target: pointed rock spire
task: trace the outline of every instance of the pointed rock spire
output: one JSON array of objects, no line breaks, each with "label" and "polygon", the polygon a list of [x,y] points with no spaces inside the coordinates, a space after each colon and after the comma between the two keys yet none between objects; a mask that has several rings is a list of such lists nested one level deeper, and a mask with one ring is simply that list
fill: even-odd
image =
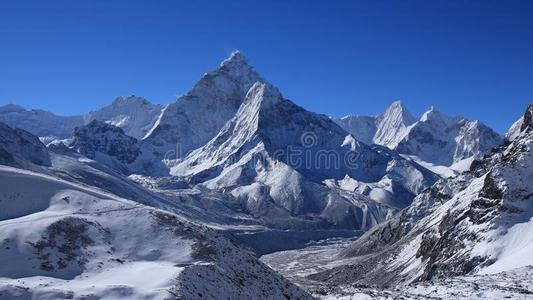
[{"label": "pointed rock spire", "polygon": [[394,101],[381,117],[374,139],[375,144],[385,145],[393,148],[401,138],[406,128],[416,122],[416,120],[403,104],[399,101]]}]

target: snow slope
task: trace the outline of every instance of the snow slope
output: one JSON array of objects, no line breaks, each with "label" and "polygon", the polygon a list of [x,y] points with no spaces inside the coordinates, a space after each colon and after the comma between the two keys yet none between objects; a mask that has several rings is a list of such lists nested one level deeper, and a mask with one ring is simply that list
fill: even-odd
[{"label": "snow slope", "polygon": [[6,167],[0,167],[0,266],[0,299],[69,298],[123,298],[134,299],[193,298],[216,299],[228,297],[234,299],[273,299],[285,297],[306,299],[310,297],[247,253],[234,246],[232,242],[214,230],[192,224],[175,215],[111,195],[90,187],[84,187],[32,172]]}]

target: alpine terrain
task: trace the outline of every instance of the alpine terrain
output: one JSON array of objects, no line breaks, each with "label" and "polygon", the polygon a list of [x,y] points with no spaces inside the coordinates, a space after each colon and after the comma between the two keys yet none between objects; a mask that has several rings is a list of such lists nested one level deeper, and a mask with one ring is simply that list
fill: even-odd
[{"label": "alpine terrain", "polygon": [[107,107],[78,116],[61,116],[39,109],[28,110],[13,104],[0,107],[0,299],[341,299],[396,298],[408,299],[532,297],[533,293],[533,188],[531,182],[533,175],[533,104],[504,136],[476,120],[448,116],[432,107],[420,117],[413,116],[399,100],[378,116],[349,115],[338,119],[305,110],[264,79],[238,50],[202,76],[186,94],[163,106],[137,96],[118,97]]}]

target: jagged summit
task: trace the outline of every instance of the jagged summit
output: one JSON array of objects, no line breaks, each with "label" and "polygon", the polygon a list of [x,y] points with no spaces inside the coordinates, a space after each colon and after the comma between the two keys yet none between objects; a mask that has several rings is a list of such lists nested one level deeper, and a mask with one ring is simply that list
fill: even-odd
[{"label": "jagged summit", "polygon": [[250,65],[248,60],[242,52],[238,50],[232,52],[230,56],[222,61],[220,64],[220,67],[225,67],[241,65]]},{"label": "jagged summit", "polygon": [[405,134],[407,127],[416,122],[416,120],[403,104],[399,100],[392,103],[382,116],[378,117],[377,131],[373,140],[374,143],[384,145],[392,148],[396,146],[399,141]]}]

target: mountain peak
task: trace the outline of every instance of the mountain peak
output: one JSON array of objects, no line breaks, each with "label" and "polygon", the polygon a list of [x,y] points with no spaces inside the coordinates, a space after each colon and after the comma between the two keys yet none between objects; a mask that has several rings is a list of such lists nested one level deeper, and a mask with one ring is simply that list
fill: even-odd
[{"label": "mountain peak", "polygon": [[399,101],[394,101],[380,118],[376,133],[373,140],[375,143],[392,147],[398,143],[399,138],[403,136],[407,127],[416,122],[416,120],[403,104]]},{"label": "mountain peak", "polygon": [[221,62],[219,69],[227,71],[232,74],[238,76],[244,74],[248,76],[252,72],[254,77],[258,76],[246,57],[239,51],[233,51],[229,57]]},{"label": "mountain peak", "polygon": [[208,90],[215,92],[215,90],[219,90],[229,94],[235,92],[235,87],[238,91],[237,98],[241,98],[240,100],[242,101],[247,92],[256,81],[264,81],[241,52],[235,51],[228,58],[223,61],[218,68],[206,74],[193,88],[194,89],[190,92],[194,94],[199,92],[202,93]]},{"label": "mountain peak", "polygon": [[223,61],[222,62],[220,65],[221,67],[232,64],[248,64],[249,66],[249,63],[247,59],[243,53],[238,50],[232,52],[228,58]]}]

